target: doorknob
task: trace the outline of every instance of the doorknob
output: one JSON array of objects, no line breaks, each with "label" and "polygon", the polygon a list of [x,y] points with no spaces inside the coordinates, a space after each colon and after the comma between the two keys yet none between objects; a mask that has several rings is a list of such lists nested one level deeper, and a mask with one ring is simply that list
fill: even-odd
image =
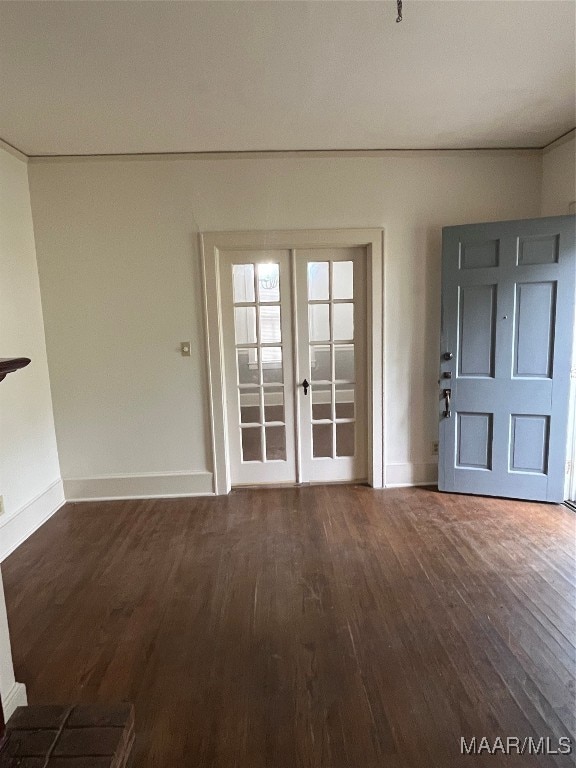
[{"label": "doorknob", "polygon": [[445,409],[443,415],[446,419],[451,417],[451,408],[450,410],[451,402],[451,389],[443,389],[443,396],[445,400]]},{"label": "doorknob", "polygon": [[302,383],[301,386],[303,387],[304,391],[304,395],[307,395],[308,393],[308,389],[310,385],[306,378],[305,378]]}]

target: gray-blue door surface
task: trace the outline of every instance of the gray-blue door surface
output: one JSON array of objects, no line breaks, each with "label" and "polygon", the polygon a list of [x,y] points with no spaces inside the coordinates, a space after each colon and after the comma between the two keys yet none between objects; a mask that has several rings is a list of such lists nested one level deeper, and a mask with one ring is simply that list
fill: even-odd
[{"label": "gray-blue door surface", "polygon": [[440,417],[439,490],[557,502],[563,500],[576,276],[576,216],[557,217],[449,227],[443,230],[441,361],[440,366]]}]

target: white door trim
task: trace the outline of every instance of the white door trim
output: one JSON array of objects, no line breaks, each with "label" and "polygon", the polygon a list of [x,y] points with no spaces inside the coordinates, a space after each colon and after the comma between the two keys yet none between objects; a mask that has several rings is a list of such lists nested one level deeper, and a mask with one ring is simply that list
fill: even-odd
[{"label": "white door trim", "polygon": [[220,250],[302,249],[324,247],[366,247],[368,284],[367,299],[368,364],[367,391],[370,395],[368,405],[368,423],[371,427],[368,437],[368,456],[369,482],[375,489],[384,487],[384,357],[383,353],[384,331],[384,294],[383,243],[384,233],[382,229],[338,229],[334,230],[313,230],[206,232],[200,234],[203,276],[205,329],[208,369],[209,409],[213,463],[214,494],[228,494],[231,488],[223,351],[222,305],[220,287]]},{"label": "white door trim", "polygon": [[573,337],[572,363],[570,377],[570,396],[568,430],[567,457],[568,464],[566,468],[565,491],[565,499],[576,503],[576,316],[574,322],[574,327],[575,331]]}]

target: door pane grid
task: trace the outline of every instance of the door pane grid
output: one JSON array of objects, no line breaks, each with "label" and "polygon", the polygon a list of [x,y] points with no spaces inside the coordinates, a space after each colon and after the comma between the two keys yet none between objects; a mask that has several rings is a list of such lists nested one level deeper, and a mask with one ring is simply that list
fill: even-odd
[{"label": "door pane grid", "polygon": [[256,388],[238,387],[239,402],[239,406],[241,417],[241,427],[249,427],[261,426],[262,422],[261,388]]},{"label": "door pane grid", "polygon": [[285,425],[285,414],[284,391],[284,387],[265,387],[263,389],[264,413],[264,422],[266,426],[277,425]]},{"label": "door pane grid", "polygon": [[240,439],[242,462],[263,462],[286,461],[286,427],[284,419],[283,350],[281,327],[280,283],[279,264],[270,263],[232,265],[237,375],[236,384],[240,417]]},{"label": "door pane grid", "polygon": [[354,456],[355,424],[354,392],[355,386],[353,300],[353,262],[337,262],[330,260],[326,262],[308,262],[308,299],[309,351],[311,387],[310,417],[312,422],[312,459],[335,458],[341,456]]}]

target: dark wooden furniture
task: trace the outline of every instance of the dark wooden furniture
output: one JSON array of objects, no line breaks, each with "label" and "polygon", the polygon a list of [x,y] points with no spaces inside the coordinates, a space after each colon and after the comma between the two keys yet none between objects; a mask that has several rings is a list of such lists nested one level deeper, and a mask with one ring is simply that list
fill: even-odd
[{"label": "dark wooden furniture", "polygon": [[0,358],[0,382],[10,373],[18,370],[28,365],[32,361],[28,358]]},{"label": "dark wooden furniture", "polygon": [[99,705],[55,706],[37,706],[19,707],[8,721],[6,739],[0,751],[0,768],[112,768],[126,768],[134,737],[134,709],[129,703],[112,707]]}]

